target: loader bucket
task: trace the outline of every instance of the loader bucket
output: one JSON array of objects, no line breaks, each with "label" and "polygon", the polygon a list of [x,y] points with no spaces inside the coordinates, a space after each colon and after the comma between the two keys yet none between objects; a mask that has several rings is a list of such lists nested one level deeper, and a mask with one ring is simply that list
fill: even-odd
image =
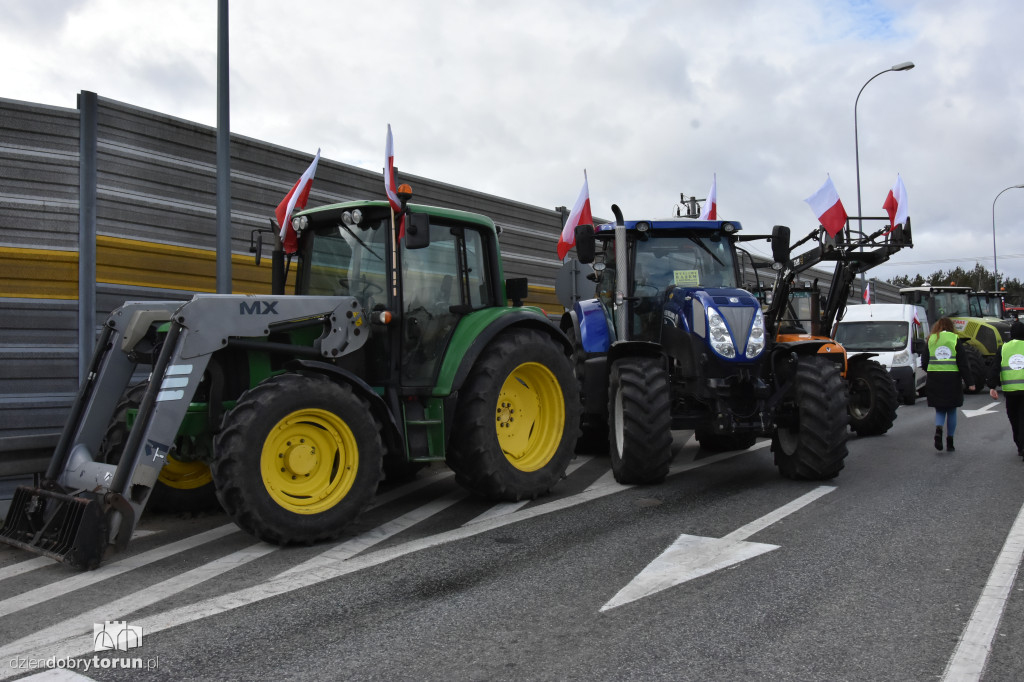
[{"label": "loader bucket", "polygon": [[92,570],[98,566],[107,543],[107,522],[99,501],[22,485],[16,489],[3,527],[0,531],[0,542],[53,558],[79,570]]}]

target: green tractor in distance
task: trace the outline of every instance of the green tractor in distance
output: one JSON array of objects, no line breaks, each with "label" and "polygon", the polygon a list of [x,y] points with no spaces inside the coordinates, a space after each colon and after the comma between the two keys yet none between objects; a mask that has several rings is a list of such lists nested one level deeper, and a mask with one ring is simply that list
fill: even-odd
[{"label": "green tractor in distance", "polygon": [[[207,468],[221,505],[241,528],[273,544],[308,543],[337,538],[371,501],[386,471],[400,475],[432,461],[445,461],[465,489],[494,500],[521,500],[543,495],[562,478],[574,451],[581,411],[568,340],[540,309],[521,306],[526,279],[503,280],[496,227],[490,219],[462,211],[408,204],[412,191],[402,191],[405,238],[396,238],[396,218],[387,201],[356,201],[305,210],[292,220],[300,235],[292,295],[285,295],[286,270],[280,244],[274,253],[271,296],[198,295],[186,302],[129,302],[110,315],[59,443],[40,486],[17,489],[0,540],[86,570],[97,566],[108,549],[125,547],[169,459]],[[134,396],[126,388],[140,369],[151,370],[142,390]]]},{"label": "green tractor in distance", "polygon": [[1010,321],[982,316],[980,307],[972,306],[970,287],[945,286],[923,286],[900,289],[902,303],[923,306],[932,322],[944,317],[949,317],[958,335],[968,341],[963,350],[968,354],[968,363],[970,367],[970,377],[966,384],[975,385],[975,393],[983,391],[988,369],[994,364],[999,362],[1002,344],[1010,339]]}]

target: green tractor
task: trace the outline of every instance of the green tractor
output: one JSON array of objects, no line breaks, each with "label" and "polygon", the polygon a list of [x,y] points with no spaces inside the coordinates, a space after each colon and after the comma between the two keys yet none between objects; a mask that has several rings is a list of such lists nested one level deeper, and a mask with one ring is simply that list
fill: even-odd
[{"label": "green tractor", "polygon": [[899,289],[903,303],[923,306],[928,314],[928,319],[933,321],[949,316],[958,335],[967,340],[966,349],[971,375],[966,385],[975,385],[975,393],[985,390],[985,381],[989,367],[999,362],[1002,344],[1010,340],[1010,321],[987,316],[972,298],[972,290],[968,287],[946,286],[923,286]]},{"label": "green tractor", "polygon": [[[288,269],[279,242],[274,254],[271,296],[198,295],[186,302],[128,302],[110,315],[67,423],[40,486],[17,489],[0,540],[84,570],[97,567],[107,550],[124,548],[168,466],[182,485],[169,486],[185,503],[211,484],[221,505],[240,527],[268,543],[310,543],[337,538],[371,501],[384,476],[404,476],[433,461],[444,461],[466,489],[493,500],[528,500],[547,493],[563,476],[574,451],[581,411],[568,340],[540,309],[521,306],[527,280],[503,278],[496,226],[486,217],[461,211],[411,204],[409,190],[401,192],[402,210],[396,217],[387,201],[352,201],[297,213],[292,224],[300,236],[294,275],[294,295],[284,295]],[[129,385],[143,370],[151,378],[135,389]],[[394,225],[404,218],[405,236],[399,239]]]}]

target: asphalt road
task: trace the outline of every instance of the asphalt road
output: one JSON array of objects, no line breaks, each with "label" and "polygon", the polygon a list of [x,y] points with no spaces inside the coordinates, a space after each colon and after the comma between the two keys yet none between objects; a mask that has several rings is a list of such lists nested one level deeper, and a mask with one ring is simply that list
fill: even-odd
[{"label": "asphalt road", "polygon": [[[145,534],[95,572],[80,574],[5,546],[0,551],[0,678],[31,675],[51,662],[75,666],[74,674],[97,680],[736,680],[1024,680],[1024,585],[1016,576],[1024,541],[1024,521],[1014,526],[1024,503],[1024,465],[1012,445],[1003,409],[984,394],[968,397],[959,424],[956,453],[934,451],[932,412],[924,403],[901,407],[893,430],[881,437],[851,439],[845,470],[826,484],[781,479],[764,441],[748,452],[705,456],[686,432],[677,432],[674,473],[658,487],[622,487],[613,481],[606,458],[581,456],[551,496],[523,505],[492,505],[465,495],[442,466],[427,470],[412,484],[384,492],[343,542],[286,550],[256,542],[217,513],[193,518],[157,514],[142,520]],[[143,644],[127,651],[94,653],[95,623],[103,629],[142,628]],[[109,667],[135,661],[147,668],[126,671]]]}]

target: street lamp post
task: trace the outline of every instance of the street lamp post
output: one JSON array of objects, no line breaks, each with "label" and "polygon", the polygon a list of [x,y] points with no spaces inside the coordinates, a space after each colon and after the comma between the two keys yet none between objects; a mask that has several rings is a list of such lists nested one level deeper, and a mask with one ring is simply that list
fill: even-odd
[{"label": "street lamp post", "polygon": [[[894,71],[906,71],[914,68],[914,63],[909,61],[896,64],[890,68],[876,74],[866,81],[859,91],[855,101],[854,117],[855,119],[855,161],[856,167],[857,201],[858,230],[863,237],[863,229],[861,195],[861,188],[859,166],[859,144],[857,114],[857,108],[860,96],[863,91],[870,82],[882,74]],[[862,289],[865,287],[865,272],[860,273]],[[849,233],[847,236],[849,241]]]},{"label": "street lamp post", "polygon": [[993,249],[994,273],[994,281],[995,285],[994,289],[997,293],[999,290],[999,279],[997,263],[996,238],[995,221],[995,204],[1000,195],[1009,190],[1015,188],[1020,188],[1024,189],[1024,185],[1015,185],[1006,188],[1000,191],[993,200],[992,209],[992,227]]},{"label": "street lamp post", "polygon": [[[906,71],[914,68],[914,63],[909,61],[896,64],[890,68],[876,74],[866,81],[858,93],[855,103],[855,156],[856,170],[857,192],[858,226],[859,231],[863,234],[861,200],[861,189],[859,167],[859,145],[857,115],[857,106],[859,102],[860,95],[869,83],[880,75],[893,71]],[[861,273],[862,281],[865,273]]]}]

